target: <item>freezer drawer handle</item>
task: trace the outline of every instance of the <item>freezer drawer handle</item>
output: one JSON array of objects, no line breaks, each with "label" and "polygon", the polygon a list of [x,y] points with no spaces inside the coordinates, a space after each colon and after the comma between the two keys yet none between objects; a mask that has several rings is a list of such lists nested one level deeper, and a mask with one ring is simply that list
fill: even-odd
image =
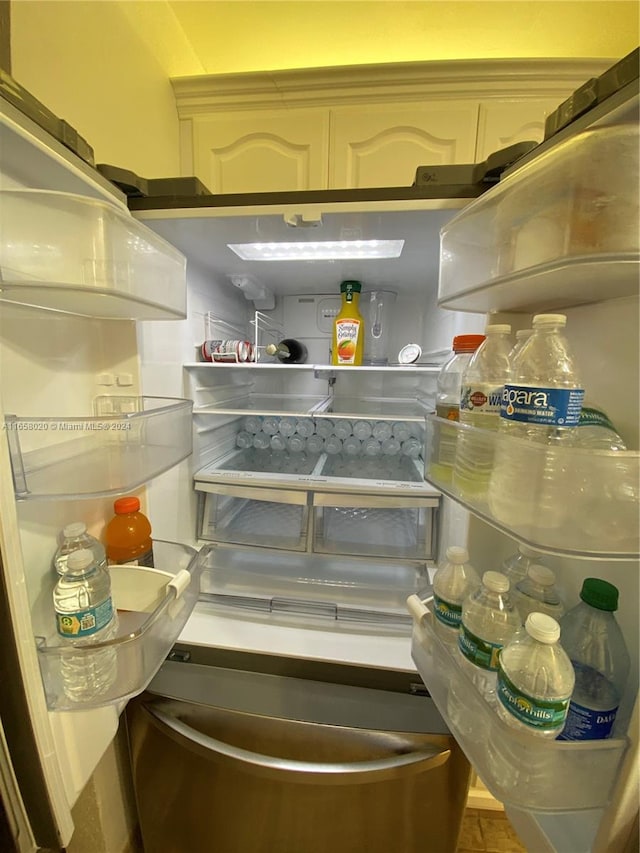
[{"label": "freezer drawer handle", "polygon": [[161,710],[158,703],[145,703],[144,708],[154,719],[156,725],[174,740],[202,756],[217,761],[226,759],[251,765],[252,772],[273,778],[281,778],[285,774],[295,774],[297,783],[348,785],[366,783],[375,783],[388,779],[427,772],[446,763],[451,754],[450,749],[431,748],[427,747],[414,752],[393,755],[388,758],[348,763],[327,763],[299,761],[261,754],[231,745],[199,732],[177,718],[171,711]]}]

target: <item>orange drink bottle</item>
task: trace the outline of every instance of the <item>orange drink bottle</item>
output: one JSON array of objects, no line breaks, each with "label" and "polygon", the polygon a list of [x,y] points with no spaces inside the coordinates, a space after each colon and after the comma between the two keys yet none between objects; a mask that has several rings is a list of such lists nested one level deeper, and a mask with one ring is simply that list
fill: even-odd
[{"label": "orange drink bottle", "polygon": [[118,498],[114,503],[114,509],[115,515],[108,524],[105,531],[105,548],[109,564],[133,564],[141,566],[153,567],[153,548],[151,534],[151,525],[148,519],[140,510],[140,502],[137,496]]},{"label": "orange drink bottle", "polygon": [[361,290],[361,282],[348,280],[341,283],[340,288],[342,299],[341,309],[335,319],[334,324],[332,351],[332,365],[343,365],[360,366],[363,362],[364,338],[364,322],[359,310],[359,302]]}]

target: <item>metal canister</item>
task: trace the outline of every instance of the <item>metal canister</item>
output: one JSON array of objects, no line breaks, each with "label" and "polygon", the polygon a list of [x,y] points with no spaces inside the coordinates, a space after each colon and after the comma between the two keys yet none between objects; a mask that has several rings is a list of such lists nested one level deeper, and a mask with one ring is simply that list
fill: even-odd
[{"label": "metal canister", "polygon": [[214,362],[241,363],[249,362],[253,360],[253,348],[250,342],[245,340],[207,340],[202,344],[201,351],[203,361]]}]

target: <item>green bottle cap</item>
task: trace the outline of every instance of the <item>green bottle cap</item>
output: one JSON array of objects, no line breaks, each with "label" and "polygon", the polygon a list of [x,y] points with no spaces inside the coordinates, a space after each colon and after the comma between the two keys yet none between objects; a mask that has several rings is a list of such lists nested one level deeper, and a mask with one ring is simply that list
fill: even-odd
[{"label": "green bottle cap", "polygon": [[580,598],[586,603],[595,608],[605,611],[616,611],[618,607],[619,590],[613,585],[604,580],[595,578],[588,578],[584,580],[580,594]]},{"label": "green bottle cap", "polygon": [[346,280],[340,283],[340,293],[351,293],[355,292],[360,293],[361,291],[361,282],[353,280]]}]

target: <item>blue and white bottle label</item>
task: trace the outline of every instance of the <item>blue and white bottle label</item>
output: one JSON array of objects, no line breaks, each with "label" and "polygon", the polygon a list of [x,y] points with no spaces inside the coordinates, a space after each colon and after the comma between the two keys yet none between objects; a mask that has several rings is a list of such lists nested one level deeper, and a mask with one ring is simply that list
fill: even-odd
[{"label": "blue and white bottle label", "polygon": [[500,416],[509,420],[558,427],[574,427],[578,425],[584,396],[584,389],[545,388],[507,384],[504,388]]},{"label": "blue and white bottle label", "polygon": [[565,727],[560,737],[561,740],[578,741],[588,740],[605,739],[609,737],[618,711],[618,706],[610,709],[590,709],[572,701],[569,706]]},{"label": "blue and white bottle label", "polygon": [[75,639],[91,636],[107,626],[113,617],[113,608],[111,596],[97,606],[70,613],[64,613],[56,612],[56,622],[58,633],[64,637]]},{"label": "blue and white bottle label", "polygon": [[462,613],[462,605],[449,602],[442,598],[434,594],[434,614],[438,621],[450,628],[458,629],[461,623]]}]

